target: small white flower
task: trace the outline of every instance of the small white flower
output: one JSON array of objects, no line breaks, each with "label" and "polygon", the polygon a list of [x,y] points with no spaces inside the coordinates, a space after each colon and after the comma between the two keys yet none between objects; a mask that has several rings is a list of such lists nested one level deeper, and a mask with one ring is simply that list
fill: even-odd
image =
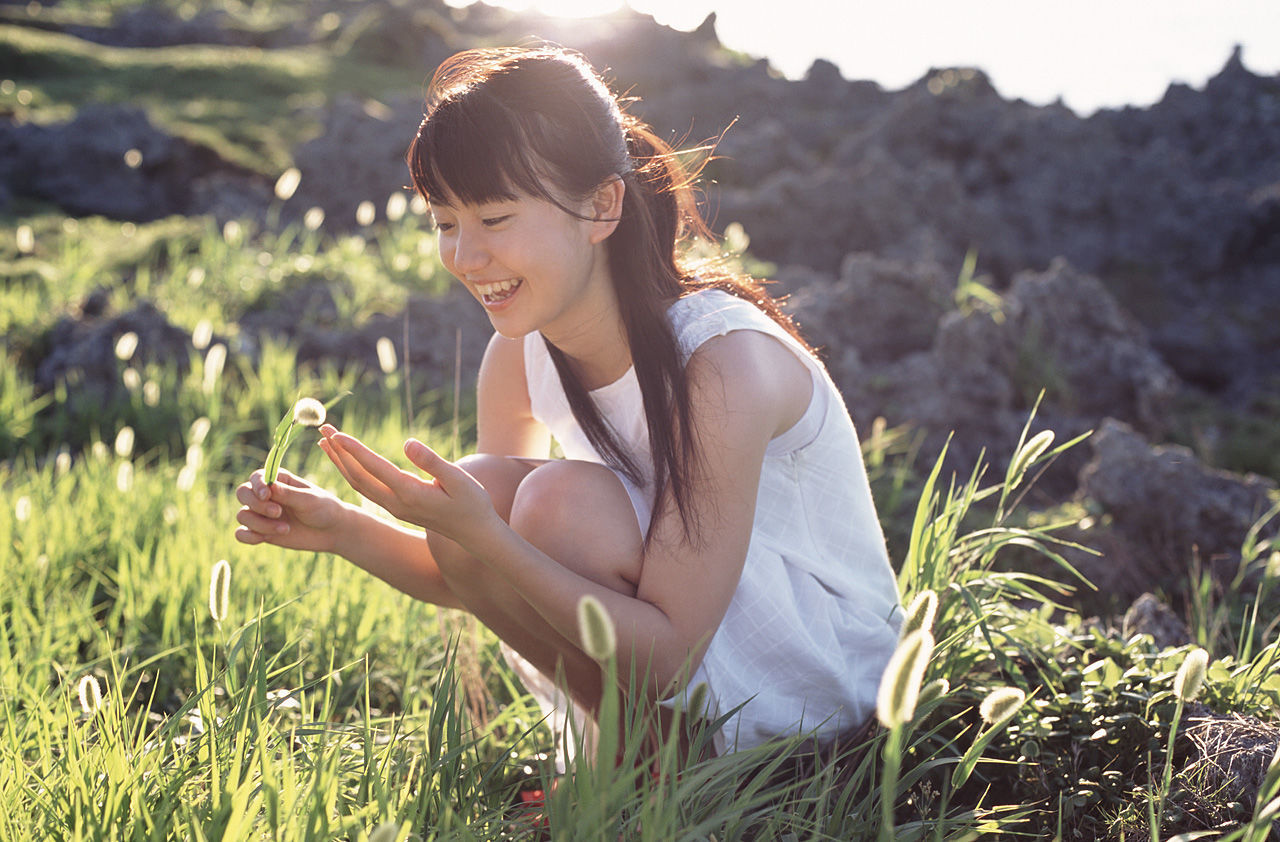
[{"label": "small white flower", "polygon": [[18,498],[15,507],[15,517],[18,522],[25,522],[30,518],[32,509],[32,504],[29,496],[24,495]]},{"label": "small white flower", "polygon": [[375,221],[376,213],[376,209],[374,205],[371,201],[365,200],[360,202],[357,207],[355,216],[357,224],[363,227],[371,225]]},{"label": "small white flower", "polygon": [[308,209],[304,215],[303,220],[304,227],[310,231],[314,231],[320,228],[325,218],[325,211],[321,208],[317,206]]},{"label": "small white flower", "polygon": [[294,423],[306,426],[316,427],[324,423],[326,416],[326,411],[324,405],[314,398],[305,397],[298,400],[294,407],[293,417]]}]

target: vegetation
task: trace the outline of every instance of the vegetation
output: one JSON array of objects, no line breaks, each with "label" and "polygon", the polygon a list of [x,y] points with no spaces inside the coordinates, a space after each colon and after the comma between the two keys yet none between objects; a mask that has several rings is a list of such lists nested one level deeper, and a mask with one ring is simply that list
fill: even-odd
[{"label": "vegetation", "polygon": [[[1061,520],[1020,508],[1037,471],[1068,445],[1042,433],[1021,442],[1004,476],[945,476],[911,431],[877,425],[864,432],[865,455],[916,634],[868,741],[814,754],[801,738],[722,758],[696,756],[710,724],[695,732],[692,762],[649,727],[635,727],[554,789],[537,817],[520,794],[551,789],[553,741],[540,712],[502,660],[495,638],[464,616],[414,602],[336,558],[236,544],[233,487],[264,461],[278,422],[299,394],[331,401],[334,420],[390,453],[412,432],[448,453],[474,439],[468,395],[387,358],[381,367],[302,362],[284,338],[259,342],[240,325],[321,285],[333,297],[335,323],[355,328],[446,286],[420,215],[399,212],[350,233],[263,219],[172,218],[145,224],[69,218],[48,207],[18,204],[0,222],[0,590],[0,840],[624,839],[685,840],[966,839],[997,833],[1064,839],[1273,839],[1280,798],[1278,633],[1280,554],[1261,527],[1246,539],[1230,590],[1196,576],[1188,589],[1192,645],[1162,649],[1142,634],[1129,639],[1073,610],[1073,589],[1087,587],[1069,567]],[[0,24],[0,64],[31,69],[30,84],[0,87],[0,111],[27,119],[58,119],[104,91],[120,100],[161,61],[190,61],[207,84],[174,83],[146,102],[149,113],[225,143],[225,157],[275,177],[304,129],[243,96],[245,73],[257,97],[315,96],[337,77],[374,95],[376,72],[336,38],[274,57],[218,47],[148,58],[85,46],[66,36]],[[95,370],[42,368],[57,330],[80,323],[110,331]],[[147,301],[181,338],[163,354],[117,319]],[[284,466],[337,490],[344,484],[301,428]],[[236,25],[268,32],[295,19],[291,3],[225,3]],[[39,13],[87,20],[136,5],[67,0]],[[644,725],[643,711],[624,698],[604,716]],[[182,115],[181,99],[207,97],[205,116]]]}]

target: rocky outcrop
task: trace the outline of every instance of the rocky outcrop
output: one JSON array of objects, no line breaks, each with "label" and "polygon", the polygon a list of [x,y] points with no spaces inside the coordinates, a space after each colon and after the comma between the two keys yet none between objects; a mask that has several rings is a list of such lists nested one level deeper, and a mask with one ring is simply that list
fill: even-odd
[{"label": "rocky outcrop", "polygon": [[[1197,557],[1221,581],[1231,581],[1238,572],[1245,535],[1272,509],[1276,482],[1254,475],[1240,475],[1204,466],[1187,448],[1175,445],[1153,445],[1129,426],[1108,418],[1091,438],[1092,457],[1080,474],[1079,495],[1096,509],[1098,528],[1082,540],[1106,551],[1101,559],[1076,558],[1078,566],[1105,592],[1120,594],[1159,589],[1174,593],[1186,574],[1186,563]],[[1274,519],[1262,525],[1259,538],[1277,535],[1278,525]]]},{"label": "rocky outcrop", "polygon": [[50,201],[74,215],[100,215],[122,220],[151,221],[171,214],[199,213],[198,198],[219,202],[201,187],[219,176],[234,175],[238,181],[253,181],[249,174],[219,157],[211,150],[157,129],[142,109],[128,106],[99,105],[82,108],[70,122],[51,125],[0,123],[0,150],[6,152],[0,174],[10,192]]},{"label": "rocky outcrop", "polygon": [[[1144,329],[1117,304],[1100,281],[1059,260],[1042,272],[1020,272],[1002,297],[985,288],[982,298],[966,292],[937,264],[905,264],[861,255],[849,257],[838,280],[826,286],[803,281],[791,298],[791,309],[809,336],[824,349],[829,366],[860,427],[867,428],[876,416],[919,426],[933,433],[925,452],[937,452],[950,431],[956,432],[950,452],[957,465],[971,465],[983,448],[997,464],[1009,455],[1041,392],[1045,395],[1035,423],[1065,438],[1089,431],[1104,416],[1120,418],[1155,437],[1163,431],[1165,414],[1179,381],[1149,345]],[[1063,482],[1073,482],[1083,456],[1068,452],[1059,471]]]}]

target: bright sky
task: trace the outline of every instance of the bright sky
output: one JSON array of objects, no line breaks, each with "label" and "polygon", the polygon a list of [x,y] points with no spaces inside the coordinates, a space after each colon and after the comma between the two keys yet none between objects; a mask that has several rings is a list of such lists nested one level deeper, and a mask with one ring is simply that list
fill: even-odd
[{"label": "bright sky", "polygon": [[[987,72],[1001,95],[1043,104],[1058,98],[1084,115],[1100,107],[1150,104],[1161,97],[1171,80],[1200,87],[1223,66],[1235,44],[1243,45],[1244,65],[1257,74],[1280,74],[1280,0],[968,0],[629,0],[631,6],[667,25],[684,30],[695,28],[711,10],[717,11],[717,32],[724,45],[766,59],[790,78],[802,77],[815,58],[826,58],[840,67],[845,78],[874,80],[890,91],[907,86],[933,67],[976,66]],[[490,4],[567,16],[599,14],[621,8],[624,0],[489,0]],[[454,5],[465,5],[470,0],[447,0]]]}]

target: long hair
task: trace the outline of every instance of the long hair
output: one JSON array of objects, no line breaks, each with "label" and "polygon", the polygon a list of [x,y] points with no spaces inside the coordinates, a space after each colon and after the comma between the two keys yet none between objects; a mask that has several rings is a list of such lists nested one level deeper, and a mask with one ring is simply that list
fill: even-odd
[{"label": "long hair", "polygon": [[[682,355],[666,313],[679,297],[707,288],[719,288],[752,302],[804,344],[791,320],[755,279],[701,266],[696,273],[685,266],[684,256],[694,241],[713,239],[698,209],[692,185],[697,173],[686,170],[671,147],[642,122],[626,112],[589,64],[578,54],[558,48],[506,48],[462,51],[439,66],[429,88],[425,114],[406,156],[415,189],[426,199],[478,204],[526,195],[547,200],[573,216],[581,216],[574,206],[612,177],[622,178],[625,188],[619,223],[606,242],[608,263],[643,404],[650,443],[655,514],[668,497],[679,512],[687,539],[697,536],[692,499],[698,452]],[[605,462],[642,486],[644,468],[619,440],[558,348],[546,343],[575,419]]]}]

